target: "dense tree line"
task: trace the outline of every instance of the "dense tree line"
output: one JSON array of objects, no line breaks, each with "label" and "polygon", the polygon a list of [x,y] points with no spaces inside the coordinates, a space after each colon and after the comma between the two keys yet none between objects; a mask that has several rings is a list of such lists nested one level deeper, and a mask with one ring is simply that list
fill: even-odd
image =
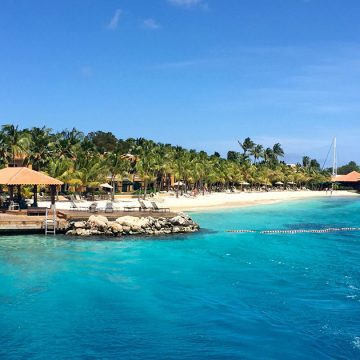
[{"label": "dense tree line", "polygon": [[345,175],[350,173],[351,172],[355,171],[360,172],[360,167],[356,162],[352,161],[349,162],[349,163],[338,168],[338,171],[337,171],[339,175]]},{"label": "dense tree line", "polygon": [[3,125],[0,132],[0,167],[17,165],[24,166],[31,164],[34,170],[42,171],[61,180],[69,187],[78,191],[88,191],[97,187],[103,182],[136,174],[143,179],[145,194],[148,189],[155,191],[169,189],[171,178],[184,183],[184,191],[197,189],[199,192],[219,190],[232,187],[238,187],[247,182],[254,187],[274,185],[276,182],[293,183],[299,186],[309,185],[313,187],[329,180],[329,173],[320,170],[317,160],[304,157],[302,163],[292,167],[287,166],[282,160],[284,152],[280,143],[268,148],[254,143],[249,137],[239,144],[239,151],[229,151],[225,160],[218,152],[210,155],[203,151],[188,150],[181,147],[164,144],[141,138],[118,139],[113,133],[98,131],[86,135],[76,129],[54,132],[47,127],[23,129],[13,125]]}]

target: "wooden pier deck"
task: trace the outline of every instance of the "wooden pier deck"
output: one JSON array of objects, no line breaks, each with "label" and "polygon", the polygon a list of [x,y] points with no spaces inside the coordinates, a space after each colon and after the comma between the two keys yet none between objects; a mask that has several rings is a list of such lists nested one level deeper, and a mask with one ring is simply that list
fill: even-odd
[{"label": "wooden pier deck", "polygon": [[[37,233],[44,233],[44,224],[45,216],[29,216],[20,213],[16,215],[12,214],[0,214],[0,234],[2,235],[6,234]],[[66,222],[64,219],[58,218],[58,229],[61,233],[65,228]]]},{"label": "wooden pier deck", "polygon": [[[44,224],[45,216],[28,216],[25,211],[11,211],[13,212],[0,213],[0,235],[8,234],[35,233],[45,233]],[[59,233],[63,232],[68,221],[85,221],[92,215],[101,215],[106,217],[111,221],[115,221],[118,217],[127,216],[143,217],[148,216],[156,218],[162,217],[169,218],[176,216],[178,213],[170,212],[148,211],[116,211],[109,213],[110,212],[99,211],[95,213],[91,213],[87,211],[71,210],[57,210],[58,229]]]}]

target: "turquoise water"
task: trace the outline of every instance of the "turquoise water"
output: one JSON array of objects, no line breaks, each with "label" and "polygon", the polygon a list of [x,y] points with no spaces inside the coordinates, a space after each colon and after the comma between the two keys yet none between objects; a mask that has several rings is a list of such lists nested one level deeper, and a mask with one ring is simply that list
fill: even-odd
[{"label": "turquoise water", "polygon": [[192,215],[204,228],[199,234],[171,238],[118,241],[73,241],[63,237],[26,236],[0,237],[0,359],[7,359],[278,359],[360,359],[360,233],[350,232],[326,234],[270,235],[224,233],[226,229],[320,228],[328,226],[360,226],[360,201],[352,199],[327,199],[288,203]]}]

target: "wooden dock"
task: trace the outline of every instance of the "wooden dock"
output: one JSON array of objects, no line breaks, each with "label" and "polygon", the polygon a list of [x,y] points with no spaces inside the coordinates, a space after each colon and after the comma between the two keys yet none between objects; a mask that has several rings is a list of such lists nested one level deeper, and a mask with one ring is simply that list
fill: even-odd
[{"label": "wooden dock", "polygon": [[[10,234],[33,233],[44,233],[44,224],[45,216],[29,216],[20,213],[16,215],[12,214],[0,214],[0,234]],[[60,232],[64,231],[66,224],[66,220],[58,218],[58,228]]]},{"label": "wooden dock", "polygon": [[[44,225],[45,216],[28,216],[25,211],[10,211],[12,212],[0,213],[0,235],[9,234],[39,233],[44,234],[45,230]],[[86,221],[92,215],[99,215],[107,217],[111,221],[115,221],[118,217],[127,216],[143,217],[150,216],[156,218],[162,217],[169,218],[176,216],[178,213],[170,212],[148,211],[116,211],[109,213],[110,212],[99,211],[95,213],[90,213],[89,211],[69,210],[57,210],[58,232],[64,232],[64,230],[68,221]]]}]

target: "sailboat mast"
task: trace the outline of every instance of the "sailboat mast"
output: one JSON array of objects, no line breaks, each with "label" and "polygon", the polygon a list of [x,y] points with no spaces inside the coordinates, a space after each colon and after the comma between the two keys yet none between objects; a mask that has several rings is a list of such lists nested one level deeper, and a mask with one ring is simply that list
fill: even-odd
[{"label": "sailboat mast", "polygon": [[332,174],[333,176],[337,176],[337,141],[336,136],[333,141],[333,165]]}]

